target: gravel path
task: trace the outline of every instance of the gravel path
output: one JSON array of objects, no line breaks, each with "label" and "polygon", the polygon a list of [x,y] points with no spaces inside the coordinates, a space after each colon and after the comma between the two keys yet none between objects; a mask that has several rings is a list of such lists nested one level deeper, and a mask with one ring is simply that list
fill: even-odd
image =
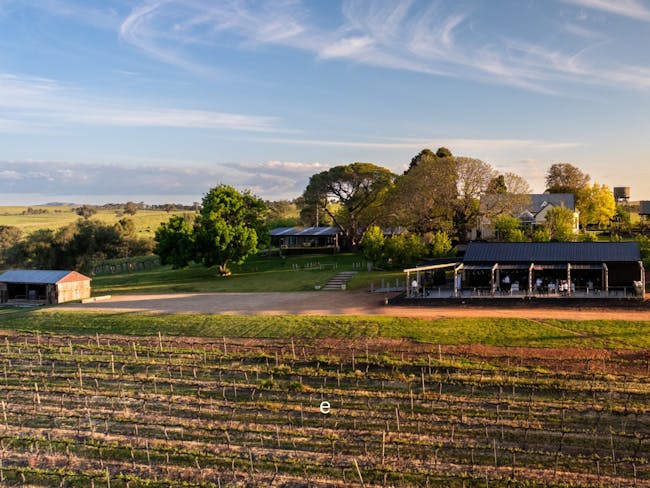
[{"label": "gravel path", "polygon": [[533,307],[529,308],[517,307],[472,307],[464,305],[452,306],[395,306],[383,304],[384,295],[360,292],[271,292],[269,293],[223,293],[136,295],[117,295],[106,301],[84,304],[66,304],[56,308],[61,310],[114,311],[132,311],[162,313],[198,313],[252,315],[280,315],[285,314],[308,315],[380,315],[434,319],[446,317],[507,317],[541,319],[553,318],[558,319],[593,320],[599,319],[650,320],[650,309],[624,308],[609,309],[605,308]]}]

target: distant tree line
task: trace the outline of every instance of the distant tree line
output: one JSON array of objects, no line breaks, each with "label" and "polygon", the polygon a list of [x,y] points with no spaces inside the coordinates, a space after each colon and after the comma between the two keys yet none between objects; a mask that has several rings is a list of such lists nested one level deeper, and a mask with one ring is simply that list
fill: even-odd
[{"label": "distant tree line", "polygon": [[190,205],[179,203],[175,203],[171,202],[162,204],[148,204],[143,201],[138,202],[128,201],[125,203],[109,203],[98,205],[91,206],[97,209],[125,211],[123,212],[133,214],[140,210],[153,210],[176,211],[189,211],[198,209],[199,202],[194,202]]},{"label": "distant tree line", "polygon": [[74,269],[83,272],[90,272],[98,261],[109,259],[151,254],[153,247],[152,240],[137,237],[132,219],[124,218],[114,224],[107,224],[92,220],[79,220],[58,230],[38,229],[25,237],[20,228],[13,226],[0,226],[0,266],[12,268],[55,269]]}]

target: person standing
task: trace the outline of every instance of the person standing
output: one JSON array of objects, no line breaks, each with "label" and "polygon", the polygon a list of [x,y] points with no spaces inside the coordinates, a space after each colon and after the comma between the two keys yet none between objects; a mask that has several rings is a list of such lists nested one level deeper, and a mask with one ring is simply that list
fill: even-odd
[{"label": "person standing", "polygon": [[411,284],[411,296],[417,296],[419,292],[419,284],[417,280],[418,279],[414,279]]}]

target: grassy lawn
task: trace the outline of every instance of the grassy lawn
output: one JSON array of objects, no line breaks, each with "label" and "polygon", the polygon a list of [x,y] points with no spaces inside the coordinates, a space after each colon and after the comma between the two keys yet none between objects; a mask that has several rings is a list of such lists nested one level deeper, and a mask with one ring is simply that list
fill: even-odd
[{"label": "grassy lawn", "polygon": [[[628,348],[647,347],[650,334],[650,322],[625,323],[618,321],[562,321],[561,328],[579,331],[581,336],[554,326],[524,319],[492,319],[478,318],[429,320],[393,317],[287,316],[242,316],[190,314],[95,313],[46,309],[0,316],[0,328],[58,334],[120,334],[145,336],[157,334],[204,337],[287,338],[403,338],[425,343],[454,344],[480,344],[499,346]],[[634,330],[622,335],[622,330]]]},{"label": "grassy lawn", "polygon": [[[54,207],[50,206],[30,206],[34,209],[45,210],[45,213],[31,214],[22,214],[27,210],[28,206],[0,206],[0,225],[16,226],[21,228],[24,232],[29,233],[35,230],[45,228],[55,230],[74,222],[80,218],[73,210],[77,207],[67,206]],[[105,209],[100,209],[91,219],[109,223],[115,223],[123,217],[128,217],[134,221],[136,232],[140,237],[153,237],[156,229],[161,222],[165,222],[173,215],[187,213],[187,211],[176,211],[168,213],[162,210],[140,210],[134,215],[119,215],[115,210]]]},{"label": "grassy lawn", "polygon": [[562,328],[573,331],[580,334],[591,336],[594,340],[602,342],[607,347],[611,346],[614,347],[618,344],[633,344],[636,346],[644,348],[650,348],[650,331],[648,328],[648,322],[631,322],[611,320],[595,321],[586,321],[580,322],[560,320],[546,320],[547,323],[557,325]]},{"label": "grassy lawn", "polygon": [[[179,270],[173,270],[167,266],[152,270],[121,274],[96,276],[93,280],[93,294],[164,293],[237,292],[288,291],[303,291],[314,290],[317,285],[321,286],[340,271],[347,271],[363,266],[363,257],[354,254],[282,257],[253,257],[241,266],[231,265],[233,275],[227,278],[219,277],[216,269],[195,265]],[[401,271],[389,272],[369,272],[363,267],[349,284],[349,289],[368,289],[372,281],[379,287],[382,278],[394,284],[395,279],[405,280]]]}]

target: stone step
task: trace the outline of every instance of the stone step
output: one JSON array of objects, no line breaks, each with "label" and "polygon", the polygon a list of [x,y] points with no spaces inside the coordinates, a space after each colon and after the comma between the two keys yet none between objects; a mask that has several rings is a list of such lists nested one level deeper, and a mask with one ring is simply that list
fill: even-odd
[{"label": "stone step", "polygon": [[329,280],[323,287],[322,290],[329,291],[339,291],[343,289],[345,284],[347,283],[356,272],[352,271],[345,272],[340,272]]}]

